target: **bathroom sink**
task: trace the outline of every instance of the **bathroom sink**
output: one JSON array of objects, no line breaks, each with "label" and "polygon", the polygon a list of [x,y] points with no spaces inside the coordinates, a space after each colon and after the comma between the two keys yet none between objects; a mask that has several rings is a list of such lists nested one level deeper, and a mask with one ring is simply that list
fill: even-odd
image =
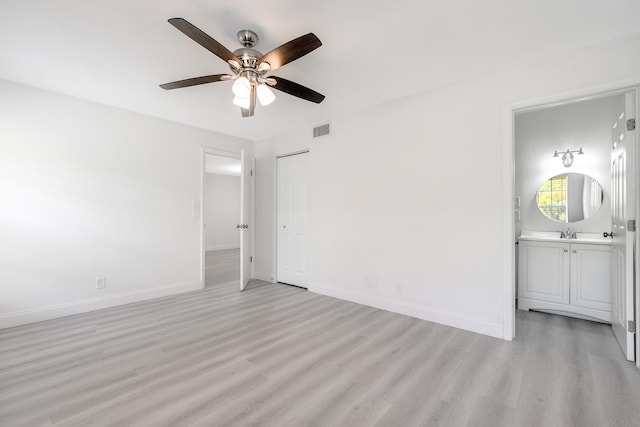
[{"label": "bathroom sink", "polygon": [[604,237],[602,233],[577,233],[577,238],[575,239],[579,242],[590,243],[607,244],[611,244],[611,237]]},{"label": "bathroom sink", "polygon": [[521,235],[518,238],[518,240],[535,241],[547,241],[571,243],[605,244],[603,245],[611,244],[611,238],[606,238],[600,233],[576,232],[576,238],[565,238],[561,237],[561,231],[522,231]]}]

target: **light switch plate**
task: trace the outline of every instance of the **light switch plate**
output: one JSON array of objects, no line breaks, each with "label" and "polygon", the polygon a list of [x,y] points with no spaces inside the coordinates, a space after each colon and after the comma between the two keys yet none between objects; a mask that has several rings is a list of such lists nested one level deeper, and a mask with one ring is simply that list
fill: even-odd
[{"label": "light switch plate", "polygon": [[197,217],[196,218],[200,216],[200,201],[198,200],[193,200],[193,217]]}]

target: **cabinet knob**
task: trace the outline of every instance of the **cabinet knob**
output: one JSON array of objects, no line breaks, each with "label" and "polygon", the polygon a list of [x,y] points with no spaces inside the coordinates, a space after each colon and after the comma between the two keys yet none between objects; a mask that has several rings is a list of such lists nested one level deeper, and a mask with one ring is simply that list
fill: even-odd
[{"label": "cabinet knob", "polygon": [[575,250],[572,250],[572,253],[577,253],[577,250],[573,249]]},{"label": "cabinet knob", "polygon": [[568,249],[567,249],[562,250],[566,253],[567,251],[568,253]]}]

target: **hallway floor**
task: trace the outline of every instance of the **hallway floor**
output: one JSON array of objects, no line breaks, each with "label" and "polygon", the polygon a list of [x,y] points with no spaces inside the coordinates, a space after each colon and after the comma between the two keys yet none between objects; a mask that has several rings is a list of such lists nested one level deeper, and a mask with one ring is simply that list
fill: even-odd
[{"label": "hallway floor", "polygon": [[207,251],[205,255],[205,286],[210,286],[227,283],[234,281],[239,282],[240,278],[240,249],[225,249],[227,250]]}]

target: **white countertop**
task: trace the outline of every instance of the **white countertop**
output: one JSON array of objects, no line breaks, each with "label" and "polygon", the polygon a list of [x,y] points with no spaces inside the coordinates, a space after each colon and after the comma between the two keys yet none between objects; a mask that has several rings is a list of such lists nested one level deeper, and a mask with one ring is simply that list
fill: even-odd
[{"label": "white countertop", "polygon": [[611,238],[607,237],[606,238],[600,233],[586,233],[576,232],[576,239],[561,238],[561,231],[523,231],[517,240],[520,241],[542,241],[564,243],[591,244],[611,245]]}]

